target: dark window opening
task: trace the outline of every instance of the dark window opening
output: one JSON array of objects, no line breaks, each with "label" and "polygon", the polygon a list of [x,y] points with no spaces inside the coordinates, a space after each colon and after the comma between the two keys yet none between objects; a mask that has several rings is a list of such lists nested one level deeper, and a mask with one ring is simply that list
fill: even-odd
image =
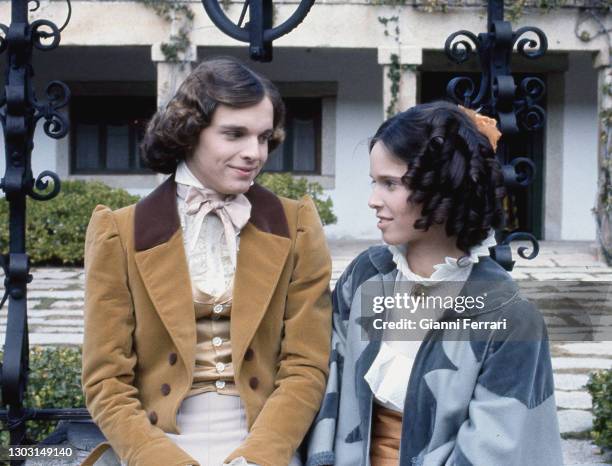
[{"label": "dark window opening", "polygon": [[147,123],[156,111],[156,97],[130,96],[74,96],[71,100],[70,109],[71,131],[71,174],[119,174],[152,173],[142,165],[139,153],[139,145],[142,140]]},{"label": "dark window opening", "polygon": [[263,171],[272,172],[288,172],[304,174],[321,174],[321,134],[322,98],[283,98],[286,108],[285,131],[285,139],[282,144],[269,154],[268,160]]}]

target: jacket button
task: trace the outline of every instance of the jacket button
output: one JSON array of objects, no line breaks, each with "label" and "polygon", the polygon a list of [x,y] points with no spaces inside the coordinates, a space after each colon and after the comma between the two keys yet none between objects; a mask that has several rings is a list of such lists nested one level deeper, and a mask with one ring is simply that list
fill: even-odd
[{"label": "jacket button", "polygon": [[245,361],[250,361],[253,359],[254,355],[254,351],[250,348],[248,348],[245,353],[244,358]]},{"label": "jacket button", "polygon": [[168,358],[170,366],[171,365],[175,365],[177,361],[177,354],[173,352],[171,353],[170,353]]},{"label": "jacket button", "polygon": [[153,425],[157,424],[158,420],[158,417],[156,412],[155,411],[151,411],[148,415],[150,421]]},{"label": "jacket button", "polygon": [[250,388],[254,390],[257,389],[259,382],[258,378],[256,377],[252,377],[251,379],[250,377],[249,384]]},{"label": "jacket button", "polygon": [[171,388],[169,384],[164,383],[164,384],[161,385],[161,392],[163,396],[166,396],[170,394]]}]

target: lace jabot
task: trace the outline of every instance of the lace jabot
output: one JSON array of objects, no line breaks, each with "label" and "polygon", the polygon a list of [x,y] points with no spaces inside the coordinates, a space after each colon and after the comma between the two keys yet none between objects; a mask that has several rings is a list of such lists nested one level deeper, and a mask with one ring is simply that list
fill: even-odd
[{"label": "lace jabot", "polygon": [[[404,408],[404,401],[413,364],[421,343],[420,341],[399,341],[387,340],[383,337],[380,349],[364,378],[369,385],[374,395],[376,402],[394,411],[403,412]],[[406,246],[388,246],[398,270],[395,285],[395,291],[411,291],[416,282],[424,286],[430,286],[442,281],[449,282],[464,282],[471,272],[473,264],[478,262],[480,256],[489,256],[489,248],[497,243],[492,229],[488,237],[480,244],[470,250],[470,254],[458,259],[447,256],[442,263],[434,265],[434,271],[430,277],[424,277],[413,272],[410,268],[406,259]]]},{"label": "lace jabot", "polygon": [[[201,291],[215,297],[222,295],[231,287],[234,277],[239,246],[239,234],[250,215],[251,205],[244,195],[222,195],[204,187],[189,169],[183,160],[177,167],[175,178],[177,185],[177,205],[183,233],[184,243],[192,284]],[[234,218],[227,215],[224,223],[221,215],[226,214],[217,210],[239,202],[240,220],[236,225]],[[199,206],[198,203],[204,204],[203,200],[191,201],[202,191],[213,200],[214,206]]]}]

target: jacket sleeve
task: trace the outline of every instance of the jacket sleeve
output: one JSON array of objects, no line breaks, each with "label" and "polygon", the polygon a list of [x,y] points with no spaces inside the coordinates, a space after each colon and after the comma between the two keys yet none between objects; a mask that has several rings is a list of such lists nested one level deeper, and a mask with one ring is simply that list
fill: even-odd
[{"label": "jacket sleeve", "polygon": [[341,276],[335,286],[332,296],[333,313],[332,318],[332,337],[330,361],[330,372],[322,405],[308,438],[307,466],[322,466],[333,465],[335,460],[334,448],[338,419],[340,394],[346,348],[347,323],[350,312],[351,297],[350,292],[351,271],[355,261],[354,261]]},{"label": "jacket sleeve", "polygon": [[104,206],[97,206],[88,225],[85,246],[85,304],[82,382],[87,407],[96,423],[120,458],[130,466],[181,466],[198,463],[172,442],[161,429],[151,424],[140,402],[138,390],[134,385],[134,369],[137,363],[137,356],[133,347],[132,336],[135,325],[133,305],[127,277],[126,255],[112,211]]},{"label": "jacket sleeve", "polygon": [[[297,219],[297,229],[294,250],[294,268],[288,288],[285,307],[284,324],[284,335],[281,344],[275,389],[267,400],[242,445],[230,455],[229,460],[243,455],[248,461],[264,466],[276,466],[289,463],[309,428],[322,400],[328,371],[331,327],[331,306],[329,288],[331,273],[331,259],[321,223],[313,201],[307,197],[299,201]],[[283,423],[283,430],[279,425],[279,412],[285,418],[294,420],[291,424]],[[252,456],[251,451],[265,451],[270,454],[264,457]],[[284,462],[273,464],[271,458],[283,458]]]},{"label": "jacket sleeve", "polygon": [[459,428],[454,447],[445,466],[481,465],[512,466],[518,465],[557,466],[563,464],[556,408],[551,360],[545,323],[539,312],[526,301],[519,301],[519,305],[513,307],[504,315],[507,319],[507,334],[490,342],[485,354],[481,371],[468,408],[468,417]]}]

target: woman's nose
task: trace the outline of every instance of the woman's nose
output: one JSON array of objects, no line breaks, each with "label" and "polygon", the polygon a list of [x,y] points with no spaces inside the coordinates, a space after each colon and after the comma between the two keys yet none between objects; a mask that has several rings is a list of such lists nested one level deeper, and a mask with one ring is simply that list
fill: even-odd
[{"label": "woman's nose", "polygon": [[382,206],[382,202],[379,196],[378,195],[376,188],[374,188],[371,193],[368,200],[368,206],[373,209],[377,209],[381,207]]}]

